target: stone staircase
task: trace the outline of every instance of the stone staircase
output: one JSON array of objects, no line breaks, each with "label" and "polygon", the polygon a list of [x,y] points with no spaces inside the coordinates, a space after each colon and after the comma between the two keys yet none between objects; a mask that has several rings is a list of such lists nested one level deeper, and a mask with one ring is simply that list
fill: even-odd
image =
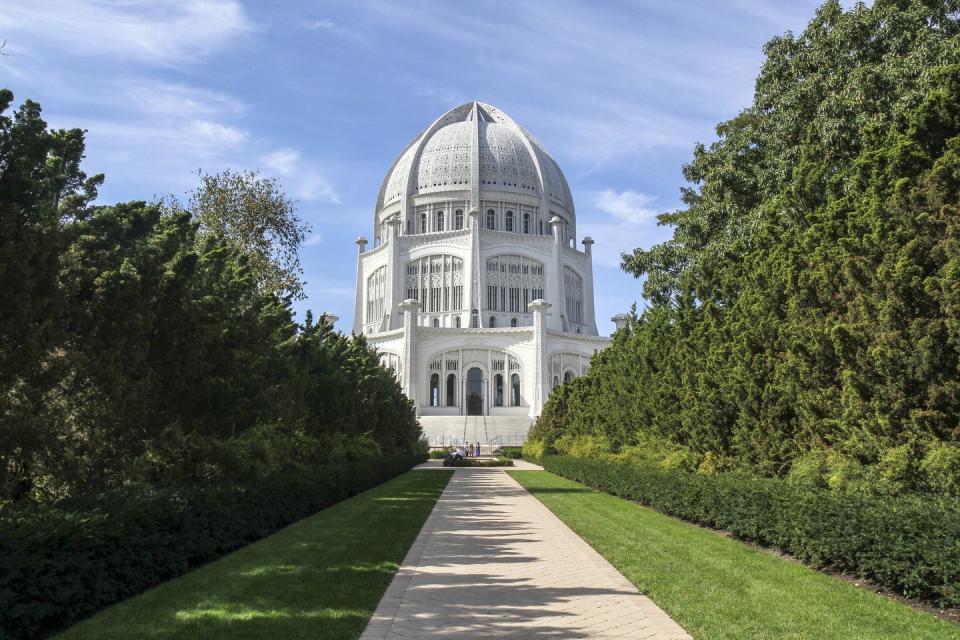
[{"label": "stone staircase", "polygon": [[525,442],[527,434],[532,423],[532,419],[526,416],[421,416],[420,420],[425,436],[432,447],[454,446],[463,444],[480,442],[482,448],[496,448],[500,446],[520,446]]}]

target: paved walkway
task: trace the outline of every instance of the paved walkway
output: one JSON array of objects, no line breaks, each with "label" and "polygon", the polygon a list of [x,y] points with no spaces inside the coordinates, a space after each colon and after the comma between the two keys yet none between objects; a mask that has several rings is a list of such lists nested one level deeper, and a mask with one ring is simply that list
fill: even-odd
[{"label": "paved walkway", "polygon": [[366,639],[399,638],[643,638],[652,640],[689,639],[689,635],[529,493],[500,469],[457,469],[389,587],[362,637]]}]

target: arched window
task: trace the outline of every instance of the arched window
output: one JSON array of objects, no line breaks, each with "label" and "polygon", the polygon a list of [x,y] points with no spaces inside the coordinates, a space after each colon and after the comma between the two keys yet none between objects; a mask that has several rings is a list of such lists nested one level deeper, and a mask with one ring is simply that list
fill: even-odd
[{"label": "arched window", "polygon": [[492,328],[496,328],[496,317],[494,316],[490,316],[488,326]]},{"label": "arched window", "polygon": [[543,235],[543,222],[541,219],[539,222],[539,235]]},{"label": "arched window", "polygon": [[486,225],[487,229],[491,230],[495,230],[496,212],[492,209],[488,209],[486,215]]},{"label": "arched window", "polygon": [[367,309],[366,321],[367,323],[380,321],[383,317],[385,310],[386,276],[386,265],[377,269],[367,280]]},{"label": "arched window", "polygon": [[514,232],[514,227],[513,223],[514,221],[514,215],[513,211],[507,211],[505,219],[505,230],[509,232]]},{"label": "arched window", "polygon": [[463,229],[464,219],[464,214],[462,209],[458,209],[455,213],[455,229],[459,230]]},{"label": "arched window", "polygon": [[542,263],[523,256],[515,255],[501,255],[488,258],[486,264],[487,310],[514,313],[529,313],[529,303],[544,296],[544,268]]},{"label": "arched window", "polygon": [[515,373],[511,375],[511,406],[520,406],[520,376]]},{"label": "arched window", "polygon": [[566,311],[566,316],[569,322],[576,324],[583,324],[583,281],[581,276],[568,267],[564,266],[563,270]]},{"label": "arched window", "polygon": [[434,318],[433,321],[433,327],[438,328],[440,325],[439,319],[438,318]]},{"label": "arched window", "polygon": [[555,377],[554,375],[552,388],[555,389],[559,384],[559,379],[556,375]]},{"label": "arched window", "polygon": [[503,378],[502,374],[496,374],[494,378],[494,406],[503,406],[503,390]]},{"label": "arched window", "polygon": [[471,327],[474,328],[479,328],[478,312],[475,308],[472,313],[471,323]]},{"label": "arched window", "polygon": [[430,406],[436,407],[440,406],[439,374],[435,373],[430,376]]},{"label": "arched window", "polygon": [[517,327],[518,325],[518,319],[516,318],[512,318],[511,321],[511,327]]},{"label": "arched window", "polygon": [[436,231],[444,231],[444,212],[441,210],[436,213]]},{"label": "arched window", "polygon": [[522,230],[525,235],[530,233],[530,213],[524,213],[523,218],[523,228]]},{"label": "arched window", "polygon": [[454,374],[451,373],[447,375],[446,386],[446,405],[449,407],[455,406],[456,388],[456,378]]},{"label": "arched window", "polygon": [[462,306],[465,274],[462,258],[443,254],[436,254],[408,261],[406,268],[406,297],[418,300],[423,311],[432,313],[461,310]]},{"label": "arched window", "polygon": [[461,328],[462,322],[461,317],[459,316],[457,316],[455,320],[455,324],[456,328]]},{"label": "arched window", "polygon": [[428,222],[427,213],[422,213],[420,221],[420,233],[427,233],[428,227],[427,228]]},{"label": "arched window", "polygon": [[574,378],[572,371],[567,370],[564,374],[564,383],[571,383]]}]

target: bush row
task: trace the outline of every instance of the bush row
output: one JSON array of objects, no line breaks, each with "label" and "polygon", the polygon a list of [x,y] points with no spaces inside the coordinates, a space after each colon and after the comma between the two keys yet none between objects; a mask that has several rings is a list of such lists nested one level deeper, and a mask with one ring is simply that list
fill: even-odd
[{"label": "bush row", "polygon": [[417,460],[409,457],[340,464],[275,476],[255,484],[149,488],[92,497],[70,499],[59,504],[21,508],[0,518],[0,637],[12,639],[45,637],[100,609],[272,533],[293,522],[408,470]]},{"label": "bush row", "polygon": [[513,460],[502,457],[498,457],[494,459],[484,458],[456,458],[449,456],[443,459],[443,467],[489,467],[514,466]]},{"label": "bush row", "polygon": [[664,513],[707,526],[726,530],[745,540],[779,548],[816,567],[855,574],[895,590],[907,596],[927,600],[944,607],[960,606],[960,500],[939,497],[846,495],[792,484],[783,480],[725,474],[713,476],[668,470],[606,459],[592,459],[563,456],[545,456],[544,469],[604,492],[641,503]]}]

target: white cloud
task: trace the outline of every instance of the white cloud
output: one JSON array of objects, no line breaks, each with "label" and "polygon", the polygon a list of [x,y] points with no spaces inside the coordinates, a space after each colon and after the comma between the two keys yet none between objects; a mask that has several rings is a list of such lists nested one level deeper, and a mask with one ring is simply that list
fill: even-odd
[{"label": "white cloud", "polygon": [[57,56],[103,56],[167,66],[187,62],[221,48],[238,36],[254,29],[240,2],[233,0],[136,0],[112,3],[71,0],[52,0],[45,2],[9,2],[0,7],[0,22],[11,39],[42,39],[44,46],[30,45],[30,49],[51,52],[50,44]]},{"label": "white cloud", "polygon": [[336,204],[340,203],[339,195],[334,187],[322,174],[319,170],[310,165],[303,165],[300,153],[293,149],[285,148],[271,152],[260,158],[260,162],[270,174],[282,177],[289,187],[293,196],[303,200],[319,200]]},{"label": "white cloud", "polygon": [[245,131],[215,122],[203,120],[195,120],[188,123],[185,132],[189,135],[194,135],[207,144],[214,150],[225,150],[234,147],[247,140],[248,136]]},{"label": "white cloud", "polygon": [[296,170],[300,157],[300,153],[292,149],[281,149],[262,156],[261,161],[267,169],[279,175],[284,176],[289,175]]},{"label": "white cloud", "polygon": [[652,206],[656,199],[652,196],[629,189],[622,191],[605,189],[594,194],[593,201],[594,211],[582,211],[578,215],[578,226],[582,229],[587,230],[595,242],[594,251],[594,260],[601,266],[616,268],[620,265],[621,254],[631,252],[638,247],[648,248],[654,244],[665,241],[673,234],[670,228],[657,226],[656,215],[662,210]]},{"label": "white cloud", "polygon": [[317,30],[322,29],[327,30],[335,28],[335,24],[333,21],[326,19],[319,19],[317,20],[307,21],[303,23],[304,28],[308,30]]},{"label": "white cloud", "polygon": [[159,82],[140,82],[134,84],[127,91],[128,96],[141,111],[148,115],[175,120],[220,117],[224,115],[239,115],[245,112],[247,107],[244,103],[226,94],[190,86]]},{"label": "white cloud", "polygon": [[312,232],[305,238],[304,242],[304,246],[315,246],[321,244],[323,240],[322,234],[318,232]]},{"label": "white cloud", "polygon": [[596,207],[622,221],[634,223],[644,223],[655,219],[658,212],[648,206],[657,198],[631,190],[617,192],[611,189],[605,189],[599,193],[595,201]]}]

